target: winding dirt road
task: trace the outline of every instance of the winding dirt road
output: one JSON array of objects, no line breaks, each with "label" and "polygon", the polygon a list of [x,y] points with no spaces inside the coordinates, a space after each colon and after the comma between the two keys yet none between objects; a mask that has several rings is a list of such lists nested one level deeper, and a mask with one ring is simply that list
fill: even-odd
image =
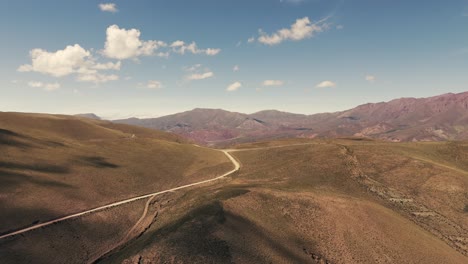
[{"label": "winding dirt road", "polygon": [[0,236],[0,240],[6,238],[21,234],[40,228],[52,225],[66,220],[75,218],[114,207],[140,200],[152,197],[166,193],[175,191],[211,182],[221,179],[239,170],[240,166],[239,162],[229,153],[232,150],[220,150],[226,155],[233,164],[234,168],[227,172],[222,175],[215,178],[181,186],[166,190],[148,194],[139,196],[132,198],[109,204],[85,211],[66,216],[42,223],[37,224],[26,228],[22,229],[6,234]]},{"label": "winding dirt road", "polygon": [[[299,143],[297,144],[284,145],[276,146],[262,147],[242,149],[232,149],[218,150],[224,153],[233,164],[234,168],[231,170],[218,177],[211,179],[193,183],[177,187],[170,189],[148,194],[139,196],[116,202],[85,211],[73,214],[38,224],[6,234],[0,236],[0,240],[6,238],[21,234],[40,228],[52,225],[66,220],[80,217],[89,214],[125,204],[144,199],[148,198],[175,191],[199,185],[211,182],[216,181],[232,174],[240,169],[240,163],[229,153],[231,152],[248,151],[264,149],[270,149],[288,147],[295,146],[312,145],[317,143]],[[145,211],[142,217],[143,219],[146,214]],[[201,146],[195,145],[195,146],[204,148]]]}]

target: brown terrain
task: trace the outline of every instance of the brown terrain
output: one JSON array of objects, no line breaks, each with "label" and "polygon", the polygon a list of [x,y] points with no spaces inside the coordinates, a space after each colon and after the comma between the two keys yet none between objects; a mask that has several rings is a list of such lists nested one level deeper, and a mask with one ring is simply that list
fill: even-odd
[{"label": "brown terrain", "polygon": [[0,146],[2,155],[0,157],[0,208],[3,216],[0,221],[0,234],[15,229],[60,216],[77,212],[135,196],[167,189],[194,182],[211,178],[231,168],[231,162],[220,152],[183,143],[184,139],[163,132],[100,121],[67,116],[9,113],[0,113]]},{"label": "brown terrain", "polygon": [[[455,263],[467,263],[468,221],[466,215],[468,181],[464,167],[468,164],[468,145],[464,143],[391,143],[368,141],[342,140],[313,141],[279,141],[243,146],[241,151],[232,152],[242,164],[240,172],[229,181],[218,185],[209,186],[175,196],[172,206],[162,206],[157,216],[144,234],[103,259],[103,263]],[[459,157],[455,163],[449,156]],[[280,145],[285,147],[269,148]]]},{"label": "brown terrain", "polygon": [[348,136],[366,137],[391,141],[432,141],[459,140],[468,138],[468,92],[456,94],[451,93],[427,98],[403,98],[386,102],[365,104],[349,110],[339,112],[309,115],[294,114],[272,110],[263,111],[252,114],[245,114],[225,111],[220,109],[198,109],[158,118],[142,119],[133,118],[113,121],[115,122],[141,126],[171,132],[191,139],[201,144],[220,146],[225,146],[244,142],[291,137],[314,138],[334,138]]},{"label": "brown terrain", "polygon": [[[228,151],[241,165],[240,170],[218,180],[116,206],[12,236],[0,239],[0,258],[2,263],[396,263],[468,263],[468,143],[461,141],[431,142],[392,142],[353,137],[329,139],[281,139],[232,145]],[[53,219],[133,197],[215,178],[233,170],[233,162],[220,151],[196,146],[174,135],[154,130],[79,117],[12,113],[0,113],[0,182],[0,204],[3,216],[0,225],[3,234]]]}]

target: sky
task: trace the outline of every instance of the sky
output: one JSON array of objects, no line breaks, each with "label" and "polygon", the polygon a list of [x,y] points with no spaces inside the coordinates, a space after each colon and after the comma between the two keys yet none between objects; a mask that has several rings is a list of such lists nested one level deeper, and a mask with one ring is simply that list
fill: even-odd
[{"label": "sky", "polygon": [[246,113],[269,109],[308,114],[345,110],[364,103],[386,101],[402,97],[426,97],[450,92],[455,93],[468,91],[468,0],[437,1],[375,0],[131,0],[98,1],[44,0],[38,1],[0,0],[0,111],[31,112],[68,114],[93,113],[108,119],[132,117],[155,117],[198,108],[217,108]]}]

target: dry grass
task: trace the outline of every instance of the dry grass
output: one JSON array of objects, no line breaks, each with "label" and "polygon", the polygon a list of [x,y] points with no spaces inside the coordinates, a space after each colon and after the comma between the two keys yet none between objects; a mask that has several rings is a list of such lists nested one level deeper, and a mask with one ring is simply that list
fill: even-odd
[{"label": "dry grass", "polygon": [[106,122],[62,116],[16,114],[0,113],[0,147],[2,155],[0,157],[0,208],[2,215],[0,222],[0,232],[19,228],[37,221],[42,221],[95,207],[116,201],[181,185],[211,178],[230,169],[232,165],[222,152],[182,143],[178,137],[166,133],[122,125],[114,125]]},{"label": "dry grass", "polygon": [[[461,142],[439,143],[390,143],[352,138],[331,140],[285,140],[251,143],[233,147],[241,150],[232,153],[242,164],[241,171],[222,181],[168,195],[169,203],[155,203],[149,211],[158,213],[154,219],[146,219],[148,231],[102,258],[101,263],[370,263],[466,263],[468,186],[468,144]],[[229,170],[232,166],[220,152],[179,143],[184,141],[176,137],[144,129],[73,118],[72,130],[60,128],[68,117],[32,116],[13,117],[0,113],[0,147],[6,155],[0,156],[0,172],[2,184],[0,188],[0,209],[8,216],[0,222],[2,227],[26,225],[39,216],[43,218],[88,208],[92,205],[207,178]],[[113,248],[138,219],[145,200],[40,230],[2,242],[0,254],[13,262],[80,263],[94,258]],[[52,124],[57,124],[52,134],[47,132]],[[22,118],[26,120],[14,124],[10,122]],[[35,120],[46,125],[25,122]],[[39,253],[57,251],[56,255]],[[301,143],[309,145],[286,146]]]},{"label": "dry grass", "polygon": [[63,222],[59,224],[31,231],[22,236],[17,236],[0,241],[0,255],[3,263],[87,263],[92,259],[97,258],[123,237],[140,216],[145,201],[139,201],[118,207],[116,207],[80,218]]},{"label": "dry grass", "polygon": [[[439,182],[443,187],[440,192],[424,193],[419,186],[431,176],[444,175],[444,180],[453,179],[463,180],[461,175],[450,167],[450,159],[437,159],[437,154],[430,154],[429,149],[437,153],[445,149],[444,143],[430,144],[390,144],[377,141],[342,140],[309,141],[312,145],[250,150],[232,153],[242,162],[241,172],[228,182],[191,191],[179,199],[161,215],[146,234],[127,247],[105,259],[103,263],[132,263],[139,261],[146,263],[162,263],[166,262],[185,263],[327,263],[436,263],[466,263],[467,259],[458,246],[434,231],[440,227],[436,220],[422,222],[408,211],[409,207],[391,201],[392,195],[402,195],[408,199],[414,199],[429,209],[446,212],[449,220],[458,225],[464,225],[465,218],[455,212],[456,204],[467,199],[460,196],[452,197],[451,181]],[[424,153],[449,167],[428,163],[420,164],[418,153]],[[267,147],[285,145],[285,141],[243,145],[238,148]],[[466,193],[467,189],[463,182],[459,191]],[[359,168],[348,158],[353,155]],[[385,195],[378,195],[377,191],[385,191]],[[463,213],[463,205],[457,213]],[[289,144],[298,142],[287,140]],[[458,164],[460,170],[464,164]],[[370,178],[364,178],[360,173]]]}]

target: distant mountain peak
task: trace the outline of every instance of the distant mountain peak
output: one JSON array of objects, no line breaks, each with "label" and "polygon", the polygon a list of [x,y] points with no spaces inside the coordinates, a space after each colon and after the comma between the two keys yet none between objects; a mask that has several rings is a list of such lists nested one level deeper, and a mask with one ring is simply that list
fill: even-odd
[{"label": "distant mountain peak", "polygon": [[188,111],[158,118],[116,120],[115,122],[137,125],[171,132],[191,139],[200,143],[221,142],[245,142],[271,138],[288,137],[335,137],[360,136],[392,141],[414,141],[468,139],[468,92],[461,93],[449,93],[427,98],[400,98],[385,102],[363,104],[351,109],[339,112],[308,115],[290,113],[277,110],[266,110],[248,114],[227,111],[222,109],[198,108]]},{"label": "distant mountain peak", "polygon": [[81,113],[83,114],[78,114],[74,115],[74,116],[86,118],[97,120],[102,120],[101,118],[93,113]]}]

